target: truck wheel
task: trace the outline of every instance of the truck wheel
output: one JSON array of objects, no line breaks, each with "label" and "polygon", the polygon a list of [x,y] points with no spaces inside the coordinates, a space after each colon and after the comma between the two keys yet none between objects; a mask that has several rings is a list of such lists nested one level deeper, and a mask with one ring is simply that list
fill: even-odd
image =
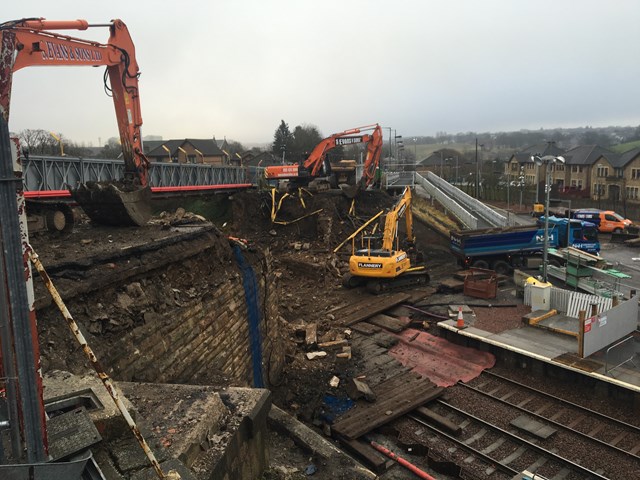
[{"label": "truck wheel", "polygon": [[621,233],[624,231],[620,228],[615,228],[612,233]]},{"label": "truck wheel", "polygon": [[472,265],[473,268],[488,269],[489,266],[487,261],[483,260],[476,260]]},{"label": "truck wheel", "polygon": [[493,270],[498,274],[504,275],[508,275],[509,274],[511,270],[511,266],[506,262],[501,260],[499,260],[493,263]]}]

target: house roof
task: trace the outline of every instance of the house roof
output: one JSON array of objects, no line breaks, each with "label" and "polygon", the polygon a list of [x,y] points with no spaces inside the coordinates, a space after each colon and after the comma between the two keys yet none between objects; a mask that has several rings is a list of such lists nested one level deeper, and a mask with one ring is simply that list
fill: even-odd
[{"label": "house roof", "polygon": [[618,155],[615,153],[607,149],[597,145],[583,145],[574,148],[568,151],[563,154],[566,160],[566,164],[573,165],[593,165],[599,158],[604,157],[614,166],[617,160]]},{"label": "house roof", "polygon": [[163,144],[165,142],[162,140],[147,140],[143,141],[143,148],[144,150],[147,154]]},{"label": "house roof", "polygon": [[638,147],[618,155],[616,161],[613,165],[614,167],[619,168],[625,167],[629,163],[640,155],[640,147]]},{"label": "house roof", "polygon": [[530,155],[537,154],[541,156],[550,155],[558,156],[559,155],[564,155],[565,151],[555,145],[555,142],[544,142],[546,143],[537,144],[527,147],[519,152],[518,153]]},{"label": "house roof", "polygon": [[[168,140],[163,142],[154,149],[149,151],[148,156],[157,157],[169,156],[173,156],[177,154],[178,148],[180,146],[184,143],[184,140]],[[169,151],[168,153],[164,147],[166,147]]]},{"label": "house roof", "polygon": [[195,148],[199,150],[203,155],[208,156],[214,156],[223,155],[222,151],[215,140],[211,139],[185,139],[184,143],[189,143]]},{"label": "house roof", "polygon": [[[162,142],[146,155],[154,157],[172,156],[177,155],[179,148],[188,143],[196,149],[200,151],[204,156],[222,156],[223,152],[218,147],[214,139],[175,139]],[[166,147],[169,151],[168,153],[164,147]]]}]

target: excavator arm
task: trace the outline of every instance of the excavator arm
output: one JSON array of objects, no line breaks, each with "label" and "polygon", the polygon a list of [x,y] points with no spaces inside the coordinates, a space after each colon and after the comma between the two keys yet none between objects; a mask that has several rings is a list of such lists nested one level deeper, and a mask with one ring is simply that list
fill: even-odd
[{"label": "excavator arm", "polygon": [[[1,43],[0,48],[0,112],[8,122],[13,73],[23,68],[31,66],[105,66],[105,87],[112,94],[124,159],[124,177],[121,184],[85,185],[72,193],[88,215],[95,221],[108,224],[143,225],[150,217],[150,189],[148,183],[149,161],[143,152],[141,132],[142,120],[138,84],[139,72],[134,45],[126,25],[120,20],[116,19],[107,24],[91,25],[85,20],[52,21],[41,19],[24,19],[0,24]],[[106,44],[76,38],[52,32],[52,30],[86,30],[91,27],[109,27],[110,36]],[[108,75],[110,87],[106,82]]]},{"label": "excavator arm", "polygon": [[390,252],[396,249],[394,244],[397,240],[398,224],[400,218],[405,217],[407,242],[411,244],[415,243],[415,238],[413,234],[413,222],[411,204],[411,190],[407,187],[390,212],[386,216],[382,244],[382,249]]},{"label": "excavator arm", "polygon": [[[288,179],[298,183],[316,178],[320,176],[328,152],[334,148],[340,146],[363,143],[367,144],[367,155],[365,160],[363,174],[357,185],[358,188],[366,188],[374,182],[375,172],[378,166],[383,144],[382,135],[382,128],[377,124],[354,128],[336,133],[324,139],[316,145],[302,165],[272,166],[265,168],[265,175],[267,179]],[[372,131],[371,133],[362,133]]]}]

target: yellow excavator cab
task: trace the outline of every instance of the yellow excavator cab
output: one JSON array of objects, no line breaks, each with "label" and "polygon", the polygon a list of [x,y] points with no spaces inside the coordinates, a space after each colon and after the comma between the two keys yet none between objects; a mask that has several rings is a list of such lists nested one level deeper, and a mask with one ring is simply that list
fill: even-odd
[{"label": "yellow excavator cab", "polygon": [[539,203],[534,203],[532,209],[531,216],[538,217],[543,216],[544,214],[544,205]]}]

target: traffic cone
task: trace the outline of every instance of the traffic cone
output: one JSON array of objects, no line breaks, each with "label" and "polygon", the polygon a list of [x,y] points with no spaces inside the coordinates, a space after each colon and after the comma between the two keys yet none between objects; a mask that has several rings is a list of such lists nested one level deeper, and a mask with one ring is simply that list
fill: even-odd
[{"label": "traffic cone", "polygon": [[464,319],[462,311],[462,307],[460,306],[459,308],[456,325],[457,328],[464,328],[465,326]]}]

